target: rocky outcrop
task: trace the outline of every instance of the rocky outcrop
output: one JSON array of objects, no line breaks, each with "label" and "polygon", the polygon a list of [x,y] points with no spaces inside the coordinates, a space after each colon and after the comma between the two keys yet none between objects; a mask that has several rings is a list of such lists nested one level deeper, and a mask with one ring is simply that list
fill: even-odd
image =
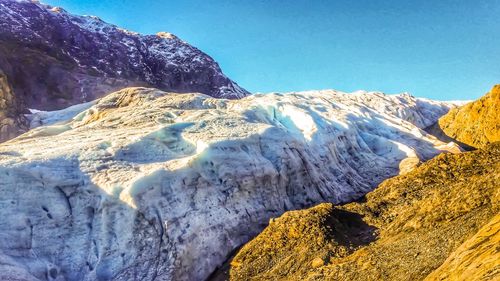
[{"label": "rocky outcrop", "polygon": [[479,100],[469,103],[461,107],[453,109],[447,114],[439,119],[438,123],[436,124],[437,128],[450,138],[471,147],[481,147],[500,140],[500,114],[497,112],[500,107],[500,85],[495,85],[492,90]]},{"label": "rocky outcrop", "polygon": [[[440,112],[449,105],[442,103],[422,103],[410,96],[389,96],[378,93],[361,93],[347,94],[334,91],[257,95],[237,100],[214,99],[200,94],[175,94],[147,88],[130,88],[109,95],[92,104],[81,105],[82,112],[68,110],[41,114],[39,120],[46,124],[0,146],[0,218],[0,245],[2,278],[24,274],[35,280],[203,280],[237,248],[263,229],[269,218],[278,216],[288,210],[307,207],[326,201],[339,203],[359,198],[386,178],[399,173],[401,162],[406,159],[425,160],[451,147],[429,135],[414,124],[434,123],[433,114],[399,114],[397,108],[416,105],[414,110],[421,112]],[[74,115],[69,121],[62,121],[70,112]],[[421,115],[418,121],[412,117]]]},{"label": "rocky outcrop", "polygon": [[447,260],[435,271],[426,277],[425,281],[430,281],[437,280],[441,281],[446,280],[464,281],[487,280],[495,280],[500,278],[500,251],[498,248],[500,244],[500,214],[497,214],[472,237],[465,242],[447,258]]},{"label": "rocky outcrop", "polygon": [[24,132],[26,132],[29,127],[28,122],[23,113],[23,109],[20,102],[14,94],[7,78],[5,74],[0,70],[0,143],[19,135]]},{"label": "rocky outcrop", "polygon": [[226,272],[230,273],[231,280],[421,280],[428,276],[426,280],[497,280],[500,276],[498,265],[498,214],[500,210],[500,142],[476,151],[459,154],[441,154],[405,175],[395,177],[385,181],[362,201],[335,207],[331,204],[323,204],[310,209],[286,213],[280,218],[272,219],[265,230],[241,249],[230,263],[230,267]]},{"label": "rocky outcrop", "polygon": [[220,98],[240,98],[250,94],[224,75],[216,62],[207,55],[168,32],[144,36],[104,22],[97,17],[72,15],[60,8],[55,8],[32,1],[0,0],[0,67],[9,80],[13,92],[23,109],[54,110],[93,100],[113,91],[132,86],[150,86],[174,92],[198,92]]}]

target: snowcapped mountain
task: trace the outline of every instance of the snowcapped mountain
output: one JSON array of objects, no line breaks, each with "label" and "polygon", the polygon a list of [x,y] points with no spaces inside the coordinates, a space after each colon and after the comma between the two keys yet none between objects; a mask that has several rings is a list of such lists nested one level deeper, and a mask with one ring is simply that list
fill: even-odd
[{"label": "snowcapped mountain", "polygon": [[225,76],[216,62],[209,56],[170,33],[161,32],[156,35],[141,35],[105,22],[96,17],[71,15],[61,8],[53,7],[34,1],[0,0],[0,69],[7,77],[13,92],[17,96],[18,107],[24,109],[17,114],[27,113],[27,107],[42,110],[54,110],[93,100],[113,91],[132,86],[146,86],[174,92],[197,92],[220,98],[240,98],[250,94]]},{"label": "snowcapped mountain", "polygon": [[335,91],[322,91],[248,96],[240,100],[215,99],[202,94],[175,94],[147,88],[129,88],[111,94],[95,102],[57,112],[35,112],[30,118],[33,126],[46,124],[0,146],[0,218],[0,278],[20,276],[29,280],[203,280],[222,263],[233,250],[262,230],[268,220],[288,210],[307,207],[325,201],[340,203],[360,197],[385,179],[443,151],[458,149],[451,144],[445,144],[421,129],[433,123],[454,105],[415,98],[409,95],[389,95],[362,92],[347,94]]},{"label": "snowcapped mountain", "polygon": [[[246,91],[223,75],[217,63],[206,54],[169,33],[161,32],[156,35],[141,35],[107,23],[94,16],[78,16],[69,14],[61,8],[44,5],[34,1],[19,1],[1,0],[0,9],[3,15],[0,19],[0,37],[2,41],[2,50],[10,53],[3,53],[1,67],[15,76],[24,71],[37,71],[41,74],[47,71],[44,75],[34,77],[47,79],[47,88],[54,86],[53,93],[46,93],[65,99],[67,94],[62,90],[76,90],[68,98],[87,102],[108,92],[96,89],[89,80],[100,78],[100,82],[106,84],[110,88],[119,88],[139,82],[165,90],[179,92],[200,92],[214,97],[227,98],[239,98],[249,95]],[[23,85],[25,90],[37,90],[27,95],[27,101],[36,100],[42,103],[40,109],[58,107],[52,104],[50,98],[39,95],[44,90]],[[28,60],[38,68],[26,70]],[[21,49],[23,57],[15,57],[17,47]],[[73,81],[69,84],[60,84],[67,78]],[[46,59],[52,59],[48,65]],[[14,64],[21,61],[21,65]]]}]

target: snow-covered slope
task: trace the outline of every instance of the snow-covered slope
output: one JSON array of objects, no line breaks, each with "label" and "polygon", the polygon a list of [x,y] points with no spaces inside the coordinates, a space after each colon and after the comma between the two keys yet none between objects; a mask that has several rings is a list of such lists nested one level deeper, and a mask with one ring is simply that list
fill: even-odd
[{"label": "snow-covered slope", "polygon": [[[435,122],[452,105],[417,99],[408,95],[387,96],[380,93],[360,93],[349,94],[333,91],[257,95],[238,100],[221,100],[198,94],[171,94],[148,88],[129,88],[106,96],[68,121],[37,128],[15,139],[0,145],[0,261],[0,277],[27,276],[35,280],[202,280],[224,261],[229,253],[261,230],[269,219],[291,209],[307,207],[322,201],[345,202],[361,196],[384,179],[421,160],[429,159],[441,151],[454,148],[426,134],[421,128]],[[51,116],[50,120],[61,120],[56,116],[70,116],[65,112]]]}]

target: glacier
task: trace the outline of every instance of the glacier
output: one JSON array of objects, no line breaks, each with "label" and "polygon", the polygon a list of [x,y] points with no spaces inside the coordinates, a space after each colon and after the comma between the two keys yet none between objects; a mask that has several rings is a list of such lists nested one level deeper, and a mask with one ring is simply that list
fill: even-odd
[{"label": "glacier", "polygon": [[292,209],[304,208],[325,201],[341,203],[358,199],[386,178],[402,173],[442,152],[455,152],[459,149],[455,144],[442,142],[423,131],[456,104],[416,98],[407,94],[391,95],[375,92],[344,93],[332,90],[286,93],[257,94],[238,100],[217,99],[201,94],[175,94],[149,88],[126,88],[95,101],[57,112],[34,112],[29,116],[33,130],[0,145],[0,280],[204,280],[223,263],[231,252],[262,230],[270,219]]}]

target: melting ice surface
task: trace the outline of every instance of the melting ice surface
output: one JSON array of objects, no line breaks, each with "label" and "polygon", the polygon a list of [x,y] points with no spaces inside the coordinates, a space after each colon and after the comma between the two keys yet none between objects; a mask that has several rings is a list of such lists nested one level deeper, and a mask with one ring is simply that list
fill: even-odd
[{"label": "melting ice surface", "polygon": [[22,276],[28,280],[134,280],[203,280],[224,261],[229,253],[261,230],[269,219],[291,209],[302,208],[326,201],[338,203],[355,199],[369,191],[381,181],[445,150],[454,150],[453,145],[443,143],[421,130],[433,123],[454,104],[415,98],[409,95],[385,95],[381,93],[359,92],[348,94],[332,90],[279,94],[254,95],[238,100],[221,100],[198,94],[172,94],[153,89],[129,88],[109,95],[97,101],[54,112],[34,112],[31,118],[34,129],[18,138],[0,145],[0,193],[3,197],[0,204],[0,239],[4,242],[0,244],[0,277]]}]

